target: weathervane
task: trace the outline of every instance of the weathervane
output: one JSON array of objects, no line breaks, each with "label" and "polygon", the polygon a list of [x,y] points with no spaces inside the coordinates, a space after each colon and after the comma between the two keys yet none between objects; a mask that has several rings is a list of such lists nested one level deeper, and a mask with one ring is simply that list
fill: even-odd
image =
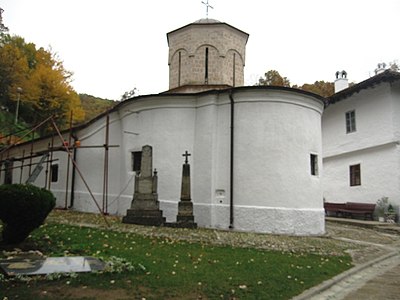
[{"label": "weathervane", "polygon": [[207,0],[207,2],[202,1],[202,5],[203,3],[206,7],[206,14],[208,20],[208,14],[209,8],[213,9],[213,5],[212,7],[209,3],[209,0]]}]

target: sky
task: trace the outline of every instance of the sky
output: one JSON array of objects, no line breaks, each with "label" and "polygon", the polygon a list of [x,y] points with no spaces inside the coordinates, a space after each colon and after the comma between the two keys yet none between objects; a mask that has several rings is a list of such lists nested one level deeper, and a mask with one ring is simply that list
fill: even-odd
[{"label": "sky", "polygon": [[[155,94],[168,90],[168,47],[166,33],[206,17],[206,6],[199,0],[0,0],[0,7],[4,9],[3,22],[9,29],[9,33],[23,37],[27,41],[55,52],[62,61],[65,68],[74,73],[72,85],[77,92],[118,101],[125,92],[137,88],[140,95]],[[399,15],[400,9],[400,0],[272,0],[208,0],[211,7],[208,17],[227,23],[249,34],[246,52],[245,85],[253,85],[269,70],[276,70],[293,84],[301,85],[319,80],[334,81],[336,70],[346,70],[350,82],[360,82],[372,76],[378,63],[400,61]]]}]

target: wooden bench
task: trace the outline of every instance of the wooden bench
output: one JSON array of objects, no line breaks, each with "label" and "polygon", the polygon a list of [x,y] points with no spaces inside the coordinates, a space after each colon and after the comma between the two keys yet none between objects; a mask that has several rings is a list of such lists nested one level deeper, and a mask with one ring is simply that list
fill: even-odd
[{"label": "wooden bench", "polygon": [[344,214],[345,218],[347,216],[353,217],[353,215],[363,215],[366,220],[368,216],[372,221],[373,219],[373,215],[375,208],[376,204],[362,203],[351,202],[347,202],[346,205],[346,209],[340,211]]},{"label": "wooden bench", "polygon": [[351,218],[355,215],[363,215],[365,219],[369,218],[373,221],[373,215],[375,208],[376,204],[364,203],[351,202],[341,203],[335,203],[325,202],[324,205],[325,210],[326,214],[329,212],[334,212],[336,216],[343,215],[341,216],[347,217],[351,217]]},{"label": "wooden bench", "polygon": [[347,209],[346,208],[346,203],[340,203],[324,202],[325,215],[326,214],[327,216],[329,211],[330,212],[335,213],[335,216],[338,217],[340,213],[341,215],[344,214],[339,211]]}]

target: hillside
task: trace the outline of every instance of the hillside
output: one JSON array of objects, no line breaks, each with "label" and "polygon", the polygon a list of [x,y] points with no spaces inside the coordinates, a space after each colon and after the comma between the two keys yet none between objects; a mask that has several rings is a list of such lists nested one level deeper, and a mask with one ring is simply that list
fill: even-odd
[{"label": "hillside", "polygon": [[[18,123],[16,126],[15,121],[15,113],[9,112],[9,108],[1,106],[0,111],[0,147],[7,144],[16,142],[27,133],[28,133],[32,125],[25,122],[22,115],[19,116]],[[94,118],[108,109],[114,106],[117,102],[111,100],[105,99],[100,98],[85,94],[81,94],[79,95],[85,114],[85,118],[82,122],[86,122]],[[25,140],[29,140],[32,136],[28,136],[22,139]]]},{"label": "hillside", "polygon": [[30,125],[27,124],[20,119],[17,125],[15,125],[15,115],[9,112],[6,108],[2,107],[0,110],[0,146],[19,141],[22,139],[24,141],[28,140],[32,137],[30,136],[23,137],[30,131]]},{"label": "hillside", "polygon": [[90,120],[97,116],[98,115],[104,112],[108,109],[114,106],[117,102],[112,100],[104,99],[96,97],[91,95],[83,94],[79,94],[82,106],[85,112],[85,122]]}]

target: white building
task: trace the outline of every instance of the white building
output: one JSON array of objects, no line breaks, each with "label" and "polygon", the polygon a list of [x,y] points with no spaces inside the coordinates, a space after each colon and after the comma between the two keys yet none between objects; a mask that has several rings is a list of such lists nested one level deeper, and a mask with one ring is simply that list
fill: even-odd
[{"label": "white building", "polygon": [[[57,206],[92,212],[101,211],[124,216],[131,204],[134,187],[133,178],[137,170],[142,146],[150,144],[153,148],[153,166],[158,170],[158,196],[163,213],[169,222],[175,222],[180,194],[182,155],[187,149],[190,153],[192,193],[195,221],[199,226],[250,231],[302,235],[315,235],[324,233],[324,219],[323,198],[320,178],[322,163],[321,117],[324,109],[324,99],[312,93],[284,87],[243,87],[243,70],[245,62],[245,46],[248,38],[247,34],[225,23],[207,19],[187,25],[168,34],[170,75],[170,90],[161,94],[136,97],[120,103],[107,114],[103,114],[86,124],[72,130],[73,145],[79,141],[80,147],[73,147],[72,152],[77,168],[69,165],[66,152],[62,150],[62,139],[49,137],[16,146],[2,153],[3,166],[0,175],[0,181],[25,182],[35,165],[49,149],[60,150],[51,152],[50,160],[33,184],[49,187],[57,197]],[[68,132],[63,132],[64,139],[68,140]]]},{"label": "white building", "polygon": [[330,98],[322,119],[323,145],[323,162],[324,170],[323,181],[324,199],[328,202],[359,202],[374,203],[383,196],[388,197],[390,202],[398,207],[400,202],[400,73],[382,69],[382,64],[376,75],[354,86],[348,87],[346,76],[338,76],[335,86],[340,89],[337,93]]}]

